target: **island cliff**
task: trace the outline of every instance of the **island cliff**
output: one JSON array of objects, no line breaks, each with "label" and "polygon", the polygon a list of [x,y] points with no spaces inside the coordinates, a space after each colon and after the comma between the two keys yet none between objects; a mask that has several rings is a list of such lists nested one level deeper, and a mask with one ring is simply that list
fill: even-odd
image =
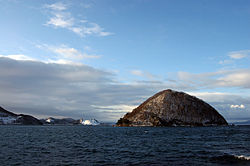
[{"label": "island cliff", "polygon": [[228,125],[225,119],[211,106],[205,102],[195,97],[182,92],[179,92],[168,89],[160,92],[151,97],[131,112],[127,114],[117,122],[116,126],[209,126]]}]

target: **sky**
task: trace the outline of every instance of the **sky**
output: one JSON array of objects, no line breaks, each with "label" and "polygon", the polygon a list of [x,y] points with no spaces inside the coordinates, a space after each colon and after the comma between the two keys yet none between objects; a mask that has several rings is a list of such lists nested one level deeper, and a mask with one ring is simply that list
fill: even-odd
[{"label": "sky", "polygon": [[43,0],[38,1],[30,0],[0,0],[0,105],[12,112],[30,114],[39,118],[54,117],[62,118],[69,117],[77,119],[82,118],[86,119],[95,118],[103,122],[115,122],[126,113],[131,111],[148,98],[158,92],[165,89],[171,89],[188,93],[202,99],[211,105],[230,122],[250,119],[250,1],[246,0],[156,0],[76,0],[72,1],[60,0]]}]

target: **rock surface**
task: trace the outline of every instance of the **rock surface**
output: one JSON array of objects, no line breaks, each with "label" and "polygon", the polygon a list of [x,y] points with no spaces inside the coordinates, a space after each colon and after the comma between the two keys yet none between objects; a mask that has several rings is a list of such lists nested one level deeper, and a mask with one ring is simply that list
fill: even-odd
[{"label": "rock surface", "polygon": [[127,113],[124,117],[119,120],[116,125],[119,126],[209,126],[228,125],[225,119],[211,106],[205,102],[195,97],[182,92],[177,92],[169,89],[160,92],[151,97],[139,106],[132,111],[131,113]]},{"label": "rock surface", "polygon": [[16,114],[6,110],[4,108],[0,107],[0,124],[12,124],[29,125],[42,125],[42,123],[37,119],[29,115],[20,114]]}]

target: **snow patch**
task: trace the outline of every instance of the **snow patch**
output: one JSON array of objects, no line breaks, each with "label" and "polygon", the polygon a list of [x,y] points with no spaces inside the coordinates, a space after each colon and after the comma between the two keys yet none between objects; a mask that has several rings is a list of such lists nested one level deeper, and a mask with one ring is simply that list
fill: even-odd
[{"label": "snow patch", "polygon": [[82,120],[81,124],[86,125],[94,125],[92,126],[100,125],[100,124],[96,119],[92,119],[90,120]]}]

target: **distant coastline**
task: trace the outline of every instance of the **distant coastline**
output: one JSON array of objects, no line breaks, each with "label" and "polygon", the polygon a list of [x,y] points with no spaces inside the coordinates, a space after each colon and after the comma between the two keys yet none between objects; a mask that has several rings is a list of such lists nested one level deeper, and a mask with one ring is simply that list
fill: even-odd
[{"label": "distant coastline", "polygon": [[[0,106],[0,125],[45,125],[49,126],[58,125],[84,125],[81,123],[82,119],[76,119],[78,120],[71,118],[55,118],[51,117],[42,119],[38,119],[31,115],[20,114],[16,114],[12,112],[8,111]],[[244,120],[246,121],[240,120],[242,121],[235,121],[231,123],[229,123],[230,127],[232,125],[250,125],[250,120]],[[104,126],[115,126],[115,122],[101,122],[97,125]]]}]

